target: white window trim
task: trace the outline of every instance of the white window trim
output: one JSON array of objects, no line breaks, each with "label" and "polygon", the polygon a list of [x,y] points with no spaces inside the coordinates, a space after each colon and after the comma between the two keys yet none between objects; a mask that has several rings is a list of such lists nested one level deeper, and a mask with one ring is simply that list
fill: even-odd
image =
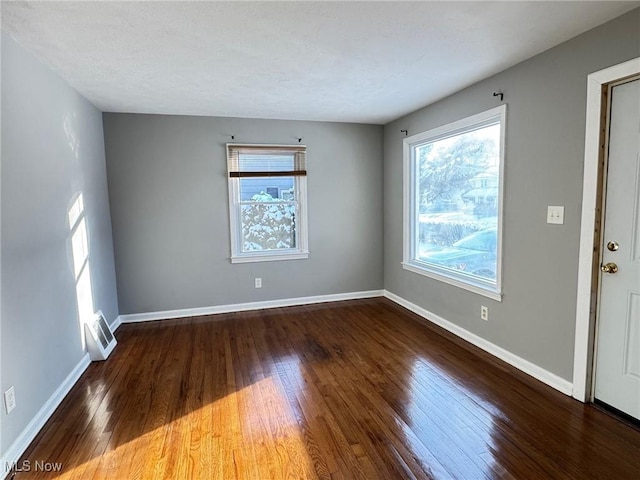
[{"label": "white window trim", "polygon": [[[403,142],[403,258],[402,265],[404,269],[472,292],[498,301],[502,301],[502,252],[504,180],[504,168],[506,128],[506,104],[500,106],[440,127],[405,138]],[[413,147],[417,145],[456,135],[470,128],[495,119],[499,120],[501,126],[500,133],[500,153],[499,176],[498,209],[496,286],[484,282],[480,279],[466,279],[464,274],[458,274],[413,260],[415,241],[412,242],[412,237],[415,233],[414,223],[415,213],[414,197],[416,186],[412,180],[415,176],[415,163],[413,157]]]},{"label": "white window trim", "polygon": [[[298,205],[296,219],[296,244],[299,246],[295,249],[247,252],[243,252],[241,247],[242,237],[240,233],[241,224],[239,203],[240,193],[240,179],[228,177],[229,205],[230,217],[231,263],[243,263],[305,259],[309,257],[308,244],[307,199],[307,187],[306,176],[300,176],[294,177],[295,187],[297,191]],[[305,145],[250,144],[251,147],[300,147]],[[234,146],[239,144],[227,144],[227,147]]]}]

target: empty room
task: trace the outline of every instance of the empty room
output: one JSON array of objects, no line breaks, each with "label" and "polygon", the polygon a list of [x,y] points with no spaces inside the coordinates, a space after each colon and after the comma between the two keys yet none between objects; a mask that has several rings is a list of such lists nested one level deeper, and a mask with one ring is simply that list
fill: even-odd
[{"label": "empty room", "polygon": [[0,479],[536,479],[640,479],[640,2],[618,1],[171,1],[1,1],[0,326]]}]

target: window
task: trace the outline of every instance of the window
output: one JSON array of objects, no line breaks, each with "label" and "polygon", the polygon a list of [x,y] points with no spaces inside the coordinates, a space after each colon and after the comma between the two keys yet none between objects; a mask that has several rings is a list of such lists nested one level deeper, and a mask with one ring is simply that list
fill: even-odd
[{"label": "window", "polygon": [[447,125],[409,137],[404,140],[404,239],[403,268],[501,301],[501,246],[503,171],[506,105],[499,107]]},{"label": "window", "polygon": [[231,242],[231,263],[308,258],[306,215],[306,147],[301,145],[290,146],[270,145],[249,145],[227,144],[227,152],[229,183]]}]

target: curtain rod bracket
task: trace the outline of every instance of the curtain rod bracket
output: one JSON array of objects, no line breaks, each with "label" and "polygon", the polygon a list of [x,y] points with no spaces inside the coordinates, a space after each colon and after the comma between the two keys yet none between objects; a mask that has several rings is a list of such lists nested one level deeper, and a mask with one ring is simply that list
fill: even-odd
[{"label": "curtain rod bracket", "polygon": [[403,133],[404,133],[406,137],[407,135],[408,137],[408,131],[407,129],[404,129],[400,130],[402,134]]},{"label": "curtain rod bracket", "polygon": [[500,97],[500,101],[503,101],[504,95],[502,92],[494,92],[493,95],[494,97],[498,97],[498,96]]}]

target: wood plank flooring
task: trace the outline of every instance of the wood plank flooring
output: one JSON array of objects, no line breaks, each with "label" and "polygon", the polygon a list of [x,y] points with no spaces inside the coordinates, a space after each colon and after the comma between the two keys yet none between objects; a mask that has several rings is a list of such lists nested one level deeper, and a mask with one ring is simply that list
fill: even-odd
[{"label": "wood plank flooring", "polygon": [[[30,471],[17,472],[16,479],[356,479],[640,479],[640,431],[590,405],[584,405],[559,393],[437,327],[421,323],[415,315],[382,298],[121,326],[117,332],[118,346],[108,361],[92,364],[20,460],[30,462]],[[61,472],[36,471],[36,462],[61,463]]]}]

